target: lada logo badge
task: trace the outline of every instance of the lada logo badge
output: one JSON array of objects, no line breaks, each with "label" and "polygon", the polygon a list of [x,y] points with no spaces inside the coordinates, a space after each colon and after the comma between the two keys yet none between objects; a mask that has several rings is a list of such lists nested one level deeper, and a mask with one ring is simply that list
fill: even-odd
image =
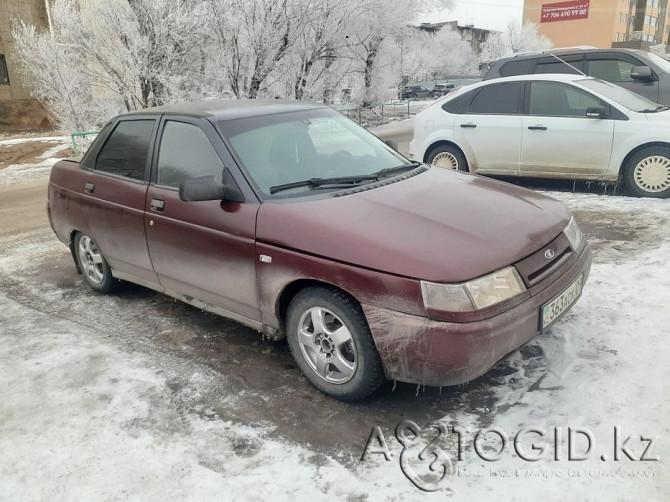
[{"label": "lada logo badge", "polygon": [[544,254],[545,258],[548,260],[550,260],[554,258],[555,254],[555,252],[551,249],[547,249]]}]

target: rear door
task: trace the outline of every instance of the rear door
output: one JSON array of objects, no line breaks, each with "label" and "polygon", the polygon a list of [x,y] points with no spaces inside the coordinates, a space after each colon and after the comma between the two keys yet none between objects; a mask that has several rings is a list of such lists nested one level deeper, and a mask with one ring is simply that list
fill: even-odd
[{"label": "rear door", "polygon": [[257,299],[255,267],[255,226],[259,202],[236,203],[219,201],[185,202],[179,198],[178,187],[184,179],[212,175],[222,180],[224,166],[233,170],[236,166],[213,126],[207,120],[177,116],[164,116],[160,123],[152,170],[152,177],[146,201],[146,233],[151,258],[160,282],[169,292],[196,299],[248,319],[261,320]]},{"label": "rear door", "polygon": [[128,274],[141,281],[157,284],[157,279],[149,257],[144,228],[144,209],[149,177],[149,154],[158,120],[150,115],[124,117],[111,126],[111,131],[98,151],[84,159],[81,181],[76,188],[80,198],[80,213],[83,220],[81,230],[94,240],[114,271]]},{"label": "rear door", "polygon": [[469,105],[465,106],[461,112],[455,115],[454,128],[455,138],[468,155],[471,171],[505,174],[512,174],[519,169],[519,162],[521,142],[523,82],[506,82],[482,87],[475,91]]},{"label": "rear door", "polygon": [[526,114],[523,119],[521,158],[522,173],[534,176],[569,177],[573,174],[589,175],[604,172],[607,168],[612,151],[615,121],[611,119],[594,119],[586,117],[586,110],[590,107],[602,106],[609,110],[609,105],[592,94],[574,86],[564,83],[544,81],[528,81]]}]

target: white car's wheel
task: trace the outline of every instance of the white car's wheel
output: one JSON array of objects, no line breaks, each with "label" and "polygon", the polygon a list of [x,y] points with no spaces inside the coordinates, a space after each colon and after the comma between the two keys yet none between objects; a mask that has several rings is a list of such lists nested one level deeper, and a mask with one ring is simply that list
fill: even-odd
[{"label": "white car's wheel", "polygon": [[625,167],[624,174],[624,178],[627,186],[632,195],[643,197],[652,197],[665,198],[670,197],[670,148],[660,147],[649,147],[638,152],[630,158]]},{"label": "white car's wheel", "polygon": [[467,162],[462,152],[457,147],[450,145],[441,145],[431,150],[426,160],[427,163],[440,168],[464,171],[469,171]]}]

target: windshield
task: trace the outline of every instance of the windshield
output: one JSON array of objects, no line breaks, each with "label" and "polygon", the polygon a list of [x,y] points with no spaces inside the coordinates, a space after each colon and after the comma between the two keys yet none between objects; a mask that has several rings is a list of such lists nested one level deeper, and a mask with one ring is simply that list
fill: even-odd
[{"label": "windshield", "polygon": [[[278,186],[309,180],[342,177],[369,177],[372,181],[372,175],[386,169],[413,164],[371,133],[336,111],[329,108],[318,109],[238,119],[218,122],[217,126],[221,131],[258,190],[266,197],[273,195]],[[317,185],[313,183],[282,190],[281,196],[303,195]],[[318,188],[328,188],[327,184],[321,184]]]},{"label": "windshield", "polygon": [[660,106],[656,103],[628,90],[616,85],[597,79],[582,79],[577,82],[585,87],[597,92],[630,110],[637,112],[641,112],[645,111],[654,110]]},{"label": "windshield", "polygon": [[646,56],[656,65],[662,70],[667,73],[670,73],[670,61],[668,61],[655,54],[651,53],[647,53]]}]

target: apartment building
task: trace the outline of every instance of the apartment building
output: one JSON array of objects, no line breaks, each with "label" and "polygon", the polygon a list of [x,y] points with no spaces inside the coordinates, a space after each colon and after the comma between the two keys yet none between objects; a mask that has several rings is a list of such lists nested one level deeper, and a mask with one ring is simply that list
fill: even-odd
[{"label": "apartment building", "polygon": [[29,86],[22,79],[17,70],[17,63],[14,53],[14,42],[11,32],[12,25],[16,19],[20,19],[24,22],[46,28],[48,24],[46,6],[46,0],[0,0],[0,100],[30,99]]},{"label": "apartment building", "polygon": [[670,43],[670,18],[668,14],[669,0],[574,0],[555,2],[544,0],[525,0],[524,4],[523,21],[538,24],[539,33],[550,39],[555,47],[589,45],[601,48],[609,48],[615,46],[622,46],[647,49],[650,45]]}]

